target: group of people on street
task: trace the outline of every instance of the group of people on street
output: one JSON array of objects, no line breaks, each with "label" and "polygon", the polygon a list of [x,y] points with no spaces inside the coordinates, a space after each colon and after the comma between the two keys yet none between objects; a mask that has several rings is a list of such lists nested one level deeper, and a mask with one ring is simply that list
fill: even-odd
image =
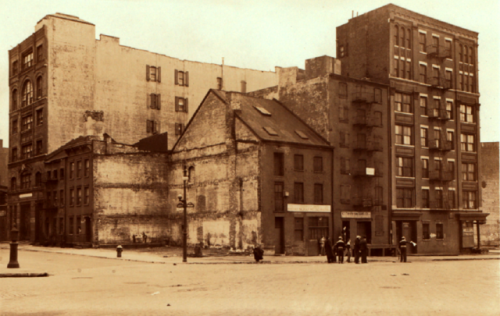
[{"label": "group of people on street", "polygon": [[[326,255],[328,263],[334,263],[338,261],[340,264],[344,263],[344,257],[347,256],[346,262],[350,263],[350,259],[352,255],[351,250],[351,240],[349,239],[346,244],[341,236],[339,236],[338,240],[333,244],[329,237],[325,238],[324,235],[320,240],[320,255]],[[355,240],[354,246],[352,250],[354,254],[354,261],[357,265],[361,256],[361,263],[367,263],[368,248],[367,243],[366,237],[357,236]]]}]

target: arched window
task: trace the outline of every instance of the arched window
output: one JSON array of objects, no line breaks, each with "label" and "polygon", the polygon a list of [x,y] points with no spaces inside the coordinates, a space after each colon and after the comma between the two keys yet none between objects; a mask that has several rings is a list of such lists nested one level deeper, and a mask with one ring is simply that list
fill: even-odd
[{"label": "arched window", "polygon": [[42,176],[40,172],[37,172],[35,176],[35,184],[36,186],[40,186],[42,183]]},{"label": "arched window", "polygon": [[16,110],[17,108],[17,98],[18,98],[17,94],[17,90],[16,89],[12,91],[12,110]]},{"label": "arched window", "polygon": [[39,99],[42,97],[42,78],[40,75],[37,79],[36,83],[37,87],[37,91],[36,98]]},{"label": "arched window", "polygon": [[33,102],[33,89],[32,84],[30,81],[26,81],[23,88],[23,96],[22,105],[23,107],[29,105]]},{"label": "arched window", "polygon": [[16,190],[17,186],[17,182],[15,177],[12,177],[11,180],[11,187],[10,185],[11,190]]}]

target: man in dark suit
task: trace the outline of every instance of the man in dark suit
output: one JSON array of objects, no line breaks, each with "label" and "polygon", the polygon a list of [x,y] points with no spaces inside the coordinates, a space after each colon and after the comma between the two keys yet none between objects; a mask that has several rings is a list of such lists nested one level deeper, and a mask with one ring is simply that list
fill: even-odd
[{"label": "man in dark suit", "polygon": [[360,242],[361,237],[358,235],[355,240],[353,251],[354,251],[354,261],[357,265],[359,263],[360,251]]},{"label": "man in dark suit", "polygon": [[336,242],[335,246],[339,262],[340,263],[342,264],[344,260],[344,253],[345,245],[344,241],[343,241],[341,236],[340,236],[338,241]]},{"label": "man in dark suit", "polygon": [[367,261],[368,249],[366,236],[363,236],[363,237],[360,242],[360,246],[359,244],[360,249],[361,259],[362,259],[361,263],[367,263]]}]

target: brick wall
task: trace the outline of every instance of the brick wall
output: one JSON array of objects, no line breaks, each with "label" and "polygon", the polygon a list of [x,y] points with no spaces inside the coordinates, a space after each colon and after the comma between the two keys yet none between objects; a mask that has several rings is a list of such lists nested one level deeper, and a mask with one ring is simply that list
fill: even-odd
[{"label": "brick wall", "polygon": [[499,198],[499,142],[491,142],[489,143],[481,143],[480,146],[481,153],[482,181],[482,194],[483,212],[491,214],[487,218],[485,225],[481,225],[481,245],[499,245],[500,241],[499,234],[500,226],[499,211],[500,213]]}]

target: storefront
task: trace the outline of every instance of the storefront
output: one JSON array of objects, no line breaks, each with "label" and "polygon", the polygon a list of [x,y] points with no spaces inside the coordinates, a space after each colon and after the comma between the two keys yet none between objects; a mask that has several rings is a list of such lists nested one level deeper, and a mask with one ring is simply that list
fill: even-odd
[{"label": "storefront", "polygon": [[[472,212],[457,212],[457,218],[459,222],[459,232],[458,232],[460,243],[460,253],[471,253],[475,249],[480,249],[480,225],[486,223],[486,218],[489,214],[488,213]],[[474,226],[477,226],[475,231]]]}]

